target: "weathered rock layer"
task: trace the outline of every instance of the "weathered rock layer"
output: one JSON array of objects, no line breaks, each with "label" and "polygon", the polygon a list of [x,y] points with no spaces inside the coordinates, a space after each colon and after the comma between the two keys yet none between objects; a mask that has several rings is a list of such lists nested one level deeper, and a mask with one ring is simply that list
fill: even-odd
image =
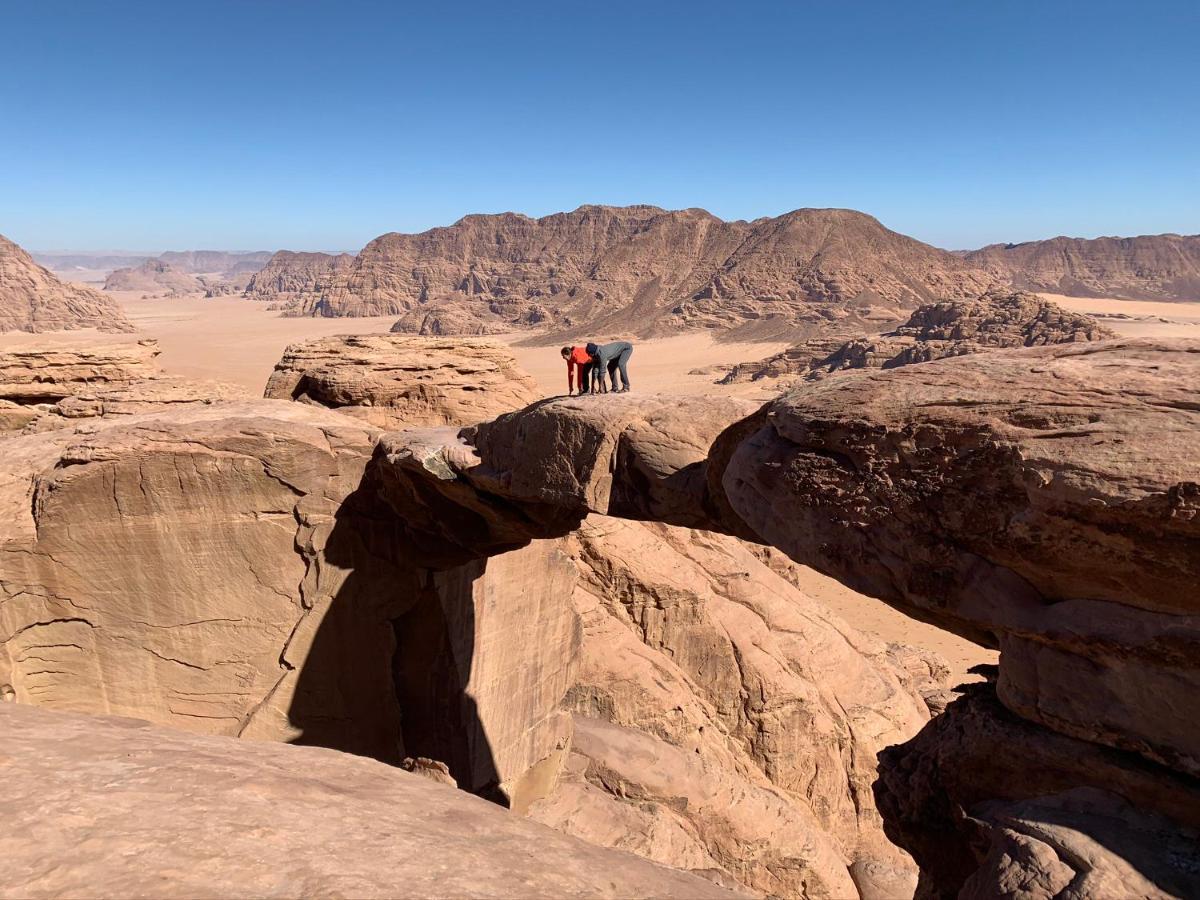
[{"label": "weathered rock layer", "polygon": [[0,333],[10,331],[40,332],[89,328],[112,332],[129,332],[134,330],[122,311],[111,299],[88,287],[61,281],[48,270],[36,264],[30,256],[16,244],[0,235]]},{"label": "weathered rock layer", "polygon": [[1100,340],[1117,336],[1087,315],[1070,312],[1035,294],[997,290],[971,300],[945,301],[921,306],[896,330],[839,343],[828,338],[811,340],[763,360],[735,365],[721,381],[725,384],[800,374],[813,380],[846,369],[889,368],[937,359],[971,354],[990,349],[1027,347]]},{"label": "weathered rock layer", "polygon": [[963,255],[965,260],[1023,289],[1079,296],[1179,300],[1200,300],[1200,235],[1163,234],[1127,238],[1103,237],[1092,240],[1062,237],[1018,244],[996,244]]},{"label": "weathered rock layer", "polygon": [[888,230],[867,215],[847,210],[798,210],[773,219],[725,222],[702,210],[667,211],[650,206],[614,207],[589,206],[535,220],[518,214],[468,216],[453,225],[414,235],[386,234],[369,243],[346,268],[286,292],[296,314],[334,316],[397,314],[404,329],[428,334],[481,333],[500,327],[538,326],[551,332],[546,339],[584,327],[594,332],[672,333],[682,328],[708,328],[752,339],[789,334],[798,337],[839,325],[846,333],[863,330],[863,322],[898,320],[902,309],[935,299],[973,296],[991,284],[990,277],[957,257]]}]

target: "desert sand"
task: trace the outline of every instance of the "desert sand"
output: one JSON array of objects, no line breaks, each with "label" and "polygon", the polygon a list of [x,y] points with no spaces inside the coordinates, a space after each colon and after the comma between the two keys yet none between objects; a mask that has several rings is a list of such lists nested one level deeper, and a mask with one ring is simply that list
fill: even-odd
[{"label": "desert sand", "polygon": [[1080,297],[1044,293],[1040,294],[1068,310],[1089,314],[1122,336],[1137,337],[1200,337],[1200,302],[1174,302]]}]

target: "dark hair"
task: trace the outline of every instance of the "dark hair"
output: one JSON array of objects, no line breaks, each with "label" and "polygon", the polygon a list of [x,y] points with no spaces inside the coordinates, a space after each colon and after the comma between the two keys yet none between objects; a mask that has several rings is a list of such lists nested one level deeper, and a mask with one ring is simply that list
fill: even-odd
[{"label": "dark hair", "polygon": [[572,353],[572,348],[568,346],[564,346],[561,350],[562,355],[568,356]]}]

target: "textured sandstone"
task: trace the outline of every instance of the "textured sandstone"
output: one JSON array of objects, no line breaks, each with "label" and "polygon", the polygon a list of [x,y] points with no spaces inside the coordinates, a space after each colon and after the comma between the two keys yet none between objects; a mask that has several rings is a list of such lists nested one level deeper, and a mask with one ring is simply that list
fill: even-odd
[{"label": "textured sandstone", "polygon": [[[642,519],[662,518],[757,539],[900,608],[1002,651],[995,699],[952,704],[918,738],[883,755],[877,794],[889,833],[921,863],[925,896],[952,896],[966,885],[972,896],[1056,896],[1069,885],[1117,895],[1191,895],[1200,861],[1194,835],[1200,743],[1190,705],[1200,685],[1200,629],[1195,587],[1200,581],[1200,470],[1194,446],[1200,423],[1193,385],[1200,383],[1200,342],[1110,340],[999,351],[888,370],[866,370],[805,386],[744,417],[734,409],[664,413],[661,399],[622,397],[592,408],[584,397],[546,402],[472,429],[433,429],[385,436],[375,458],[387,500],[447,554],[487,553],[568,532],[590,511]],[[556,812],[592,822],[604,805],[587,786],[638,784],[624,758],[663,756],[658,772],[679,769],[644,739],[589,726],[564,780],[577,785],[575,799]],[[645,852],[677,852],[723,864],[708,846],[687,841],[685,823],[621,811]],[[937,667],[900,651],[892,659],[914,677]],[[626,436],[657,416],[653,439]],[[582,711],[618,725],[601,701]],[[932,709],[940,708],[935,684],[922,691]]]},{"label": "textured sandstone", "polygon": [[10,331],[40,332],[87,328],[111,332],[129,332],[134,330],[120,309],[111,299],[88,287],[61,281],[46,269],[36,264],[28,254],[14,243],[0,235],[0,333]]},{"label": "textured sandstone", "polygon": [[401,328],[422,333],[476,333],[500,326],[549,328],[548,340],[585,329],[609,333],[632,329],[641,334],[676,332],[679,328],[709,328],[753,339],[788,334],[798,337],[839,327],[846,333],[864,330],[864,323],[897,321],[900,309],[938,298],[974,296],[991,284],[990,277],[955,256],[890,231],[868,216],[848,210],[800,210],[772,219],[725,222],[702,210],[667,211],[648,206],[623,207],[588,206],[534,220],[518,214],[468,216],[452,226],[413,235],[386,234],[369,243],[347,268],[288,295],[294,314],[332,316],[399,315]]},{"label": "textured sandstone", "polygon": [[487,341],[430,339],[393,335],[349,335],[318,339],[288,347],[266,386],[266,398],[290,399],[336,409],[382,428],[399,428],[480,422],[532,402],[538,395],[536,383],[518,367],[512,353],[500,345]]},{"label": "textured sandstone", "polygon": [[763,425],[733,451],[722,484],[733,509],[760,538],[851,586],[1002,651],[999,690],[1002,701],[1021,714],[1078,737],[1123,747],[1193,772],[1200,772],[1200,739],[1184,700],[1200,688],[1200,640],[1195,587],[1200,579],[1200,464],[1194,449],[1200,418],[1192,387],[1200,377],[1200,343],[1116,341],[992,353],[887,371],[857,373],[795,390],[770,405]]},{"label": "textured sandstone", "polygon": [[245,288],[244,294],[247,298],[286,304],[303,295],[324,290],[335,273],[347,269],[354,258],[351,254],[337,254],[279,251],[251,278]]},{"label": "textured sandstone", "polygon": [[580,670],[566,702],[574,717],[571,755],[556,790],[532,809],[535,818],[594,841],[631,850],[672,865],[720,872],[723,880],[775,896],[893,897],[911,892],[916,869],[884,839],[870,791],[879,750],[914,735],[929,715],[906,670],[895,664],[887,648],[857,632],[771,571],[737,539],[674,527],[592,517],[564,545],[580,572],[574,604],[584,626]]},{"label": "textured sandstone", "polygon": [[133,720],[72,715],[0,704],[0,754],[5,774],[0,809],[6,823],[0,846],[5,862],[0,874],[0,895],[8,897],[295,897],[299,896],[612,897],[731,897],[735,894],[706,881],[626,854],[599,848],[505,813],[492,804],[373,761],[321,749],[189,735]]},{"label": "textured sandstone", "polygon": [[1200,891],[1200,790],[1195,780],[1125,753],[1061,735],[1016,717],[997,702],[992,685],[965,685],[966,696],[954,701],[912,741],[885,750],[880,759],[880,777],[875,790],[889,835],[914,855],[921,867],[921,896],[985,898],[1120,897],[1191,897]]},{"label": "textured sandstone", "polygon": [[157,376],[160,372],[156,359],[160,352],[156,341],[143,340],[135,342],[96,343],[83,347],[36,347],[0,351],[0,397],[15,402],[55,402],[84,390],[105,386],[123,385]]},{"label": "textured sandstone", "polygon": [[0,410],[0,433],[18,431],[33,432],[63,427],[71,420],[147,413],[196,404],[209,404],[226,399],[250,399],[240,387],[214,382],[204,382],[163,375],[157,365],[158,347],[156,341],[95,344],[83,347],[28,348],[0,352]]},{"label": "textured sandstone", "polygon": [[[337,653],[336,647],[316,643],[316,631],[333,606],[358,603],[361,622],[333,616],[361,657],[372,644],[371,623],[381,608],[404,603],[414,590],[381,560],[372,561],[381,578],[394,577],[392,591],[350,577],[359,549],[339,532],[329,550],[339,504],[358,485],[372,436],[350,419],[297,404],[256,402],[189,407],[154,416],[133,416],[9,439],[2,446],[7,465],[0,477],[0,690],[17,701],[73,710],[135,715],[190,730],[294,739],[315,738],[325,729],[343,729],[345,747],[384,757],[397,752],[396,723],[387,724],[387,711],[395,702],[386,661],[373,673],[367,661],[347,663],[342,680],[347,690],[297,696],[298,669],[314,653]],[[374,639],[391,645],[391,631]]]},{"label": "textured sandstone", "polygon": [[814,339],[757,362],[738,364],[721,380],[725,384],[791,375],[805,375],[812,380],[842,370],[864,368],[889,368],[942,358],[965,355],[989,349],[1040,346],[1050,344],[1100,340],[1117,336],[1088,316],[1067,311],[1035,294],[994,290],[972,300],[943,301],[918,307],[905,324],[890,332],[840,343],[827,339]]},{"label": "textured sandstone", "polygon": [[964,254],[964,259],[1023,289],[1080,296],[1149,299],[1200,300],[1200,235],[1163,234],[1128,238],[1106,237],[1089,240],[1063,237],[1017,244],[997,244]]}]

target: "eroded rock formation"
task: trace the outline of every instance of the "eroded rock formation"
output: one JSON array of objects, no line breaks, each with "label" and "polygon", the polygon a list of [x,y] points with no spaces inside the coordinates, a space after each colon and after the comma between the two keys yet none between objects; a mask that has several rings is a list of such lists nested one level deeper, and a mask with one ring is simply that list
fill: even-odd
[{"label": "eroded rock formation", "polygon": [[354,259],[352,254],[332,254],[308,252],[279,251],[251,278],[245,288],[245,296],[251,299],[276,303],[285,306],[302,296],[323,291],[328,285],[334,274],[348,268]]},{"label": "eroded rock formation", "polygon": [[0,235],[0,333],[10,331],[42,332],[91,328],[109,332],[129,332],[134,330],[122,311],[111,299],[88,287],[61,281],[48,270],[36,264],[30,256],[16,244]]},{"label": "eroded rock formation", "polygon": [[320,339],[290,346],[270,377],[264,396],[292,400],[333,408],[383,428],[470,423],[484,420],[531,403],[539,394],[534,380],[518,367],[510,351],[498,344],[482,341],[426,339],[399,335],[348,335]]},{"label": "eroded rock formation", "polygon": [[[588,512],[684,522],[763,541],[861,591],[1002,652],[995,696],[1024,728],[1080,761],[1085,747],[1124,768],[1145,770],[1160,787],[1144,793],[1121,781],[1068,768],[1051,789],[1023,772],[1027,762],[977,756],[954,771],[964,786],[935,808],[897,780],[885,810],[892,835],[922,859],[938,841],[959,847],[951,861],[926,867],[925,892],[953,895],[970,876],[976,893],[1062,878],[1048,850],[1028,846],[1025,858],[1004,857],[1003,842],[1049,824],[1054,810],[1086,819],[1090,809],[1136,808],[1139,846],[1149,846],[1161,817],[1181,825],[1180,803],[1200,809],[1200,737],[1189,711],[1200,674],[1195,584],[1200,583],[1200,471],[1193,446],[1200,418],[1192,387],[1200,378],[1200,344],[1186,341],[1118,340],[996,352],[885,371],[869,370],[803,387],[741,419],[731,408],[698,427],[695,411],[673,422],[651,398],[609,398],[605,414],[596,414],[579,399],[546,402],[460,434],[437,430],[386,436],[378,451],[389,501],[419,528],[456,534],[459,549],[489,552],[571,528]],[[1133,874],[1152,879],[1143,862],[1110,846],[1094,883],[1139,888]],[[1002,860],[969,839],[974,815],[991,816]],[[630,422],[656,416],[656,437],[639,439]],[[917,767],[930,765],[926,742],[905,746]],[[1185,837],[1183,870],[1197,865],[1200,849]],[[1069,857],[1076,839],[1061,835],[1046,845]],[[537,433],[554,445],[547,454],[528,436]],[[1091,789],[1111,791],[1120,801],[1099,800]],[[1006,887],[989,882],[1003,869]]]},{"label": "eroded rock formation", "polygon": [[963,255],[965,260],[1023,289],[1079,296],[1175,300],[1200,300],[1200,235],[1163,234],[1127,238],[1105,237],[1090,240],[1063,237],[1017,244],[996,244]]},{"label": "eroded rock formation", "polygon": [[0,893],[12,896],[249,896],[285,898],[310,895],[372,897],[419,896],[512,897],[711,898],[739,896],[701,878],[595,846],[510,815],[482,800],[374,761],[321,749],[186,734],[135,720],[74,715],[0,703],[0,753],[4,759],[5,781],[0,810],[8,826],[0,840],[6,862],[0,871]]},{"label": "eroded rock formation", "polygon": [[933,299],[973,296],[990,285],[990,277],[957,257],[888,230],[871,217],[853,211],[803,209],[772,219],[725,222],[702,210],[667,211],[649,206],[615,207],[587,206],[534,220],[514,213],[468,216],[453,225],[414,235],[386,234],[369,243],[347,267],[325,280],[286,291],[295,314],[328,316],[399,315],[399,327],[420,333],[481,333],[503,326],[549,328],[548,341],[562,330],[633,331],[643,335],[692,328],[714,329],[744,338],[801,337],[840,326],[845,333],[865,330],[864,323],[897,322],[902,310]]},{"label": "eroded rock formation", "polygon": [[104,284],[104,291],[141,291],[155,296],[174,297],[202,292],[206,297],[222,296],[242,292],[272,254],[262,252],[234,253],[219,251],[168,251],[155,258],[144,260],[138,265],[116,269],[109,273]]},{"label": "eroded rock formation", "polygon": [[143,340],[135,342],[92,343],[75,347],[19,348],[0,352],[0,433],[43,431],[62,427],[70,420],[148,413],[195,404],[210,404],[220,400],[249,398],[242,388],[217,382],[197,381],[163,374],[155,361],[160,352],[156,341]]},{"label": "eroded rock formation", "polygon": [[996,290],[971,300],[946,301],[920,306],[903,325],[893,331],[839,343],[830,339],[814,339],[762,360],[735,365],[720,382],[726,384],[792,375],[815,379],[847,369],[870,368],[889,368],[948,357],[967,355],[990,349],[1041,346],[1051,344],[1101,340],[1117,336],[1087,315],[1070,312],[1036,294]]}]

